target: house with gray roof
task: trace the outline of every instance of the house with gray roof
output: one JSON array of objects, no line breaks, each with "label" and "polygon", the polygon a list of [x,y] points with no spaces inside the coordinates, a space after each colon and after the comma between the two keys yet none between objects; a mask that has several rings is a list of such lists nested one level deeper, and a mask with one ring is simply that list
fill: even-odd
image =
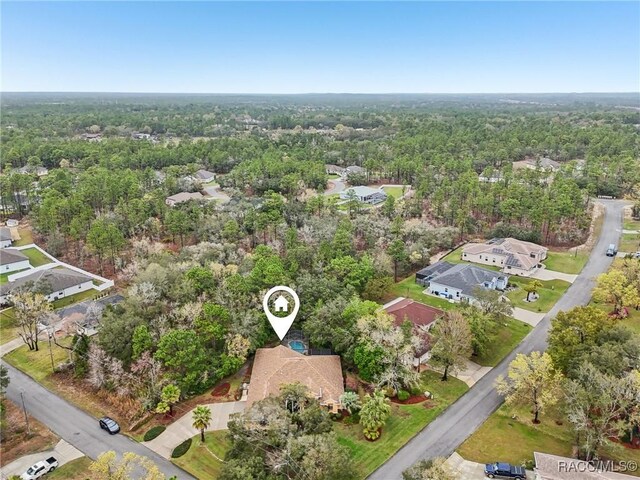
[{"label": "house with gray roof", "polygon": [[192,200],[200,200],[204,199],[203,195],[199,192],[195,192],[191,193],[187,192],[180,192],[180,193],[167,197],[165,201],[166,205],[172,207],[178,204],[186,202]]},{"label": "house with gray roof", "polygon": [[355,187],[351,187],[341,192],[340,197],[341,200],[350,200],[353,196],[361,202],[374,205],[385,201],[388,195],[381,189],[376,189],[365,186],[357,186]]},{"label": "house with gray roof", "polygon": [[[493,290],[504,291],[508,283],[508,276],[501,274],[498,272],[478,267],[474,265],[466,264],[453,264],[446,262],[439,262],[433,266],[433,271],[438,273],[428,273],[427,277],[422,278],[422,282],[427,282],[427,292],[433,295],[445,298],[449,300],[460,301],[464,300],[471,302],[475,300],[474,293],[477,288],[484,288]],[[441,263],[447,264],[445,265],[436,266]],[[423,279],[429,277],[428,281]]]},{"label": "house with gray roof", "polygon": [[10,229],[7,227],[0,227],[0,248],[6,248],[11,246],[12,242],[12,238]]},{"label": "house with gray roof", "polygon": [[42,293],[50,302],[92,289],[94,286],[92,278],[84,274],[65,267],[50,268],[52,269],[41,270],[16,278],[8,283],[0,286],[0,304],[6,304],[10,299],[12,293],[22,290],[32,291]]},{"label": "house with gray roof", "polygon": [[426,287],[428,286],[431,279],[440,274],[448,270],[454,266],[454,264],[444,261],[439,261],[420,270],[416,274],[416,283],[417,283]]},{"label": "house with gray roof", "polygon": [[214,180],[215,178],[215,173],[202,169],[199,170],[194,173],[193,177],[194,179],[203,182],[209,182]]},{"label": "house with gray roof", "polygon": [[20,251],[12,248],[0,249],[0,273],[4,274],[26,269],[31,268],[29,258]]},{"label": "house with gray roof", "polygon": [[615,463],[609,464],[606,462],[589,462],[577,459],[564,457],[538,452],[534,452],[535,465],[534,474],[535,480],[631,480],[637,477],[618,472],[610,471]]}]

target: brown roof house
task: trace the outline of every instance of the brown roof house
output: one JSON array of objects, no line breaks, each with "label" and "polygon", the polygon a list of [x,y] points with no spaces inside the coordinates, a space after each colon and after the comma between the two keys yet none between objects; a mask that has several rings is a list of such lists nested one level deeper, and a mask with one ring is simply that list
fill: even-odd
[{"label": "brown roof house", "polygon": [[494,238],[484,243],[470,243],[465,245],[462,249],[461,259],[471,262],[500,267],[503,272],[523,276],[529,276],[533,274],[547,256],[548,249],[533,243],[519,240],[512,238]]},{"label": "brown roof house", "polygon": [[429,332],[435,323],[438,317],[442,315],[443,311],[438,309],[407,298],[399,297],[383,306],[384,310],[395,318],[394,325],[399,326],[406,320],[410,321],[413,325],[414,332],[421,340],[421,346],[415,351],[414,365],[416,367],[427,362],[430,357],[431,339]]},{"label": "brown roof house", "polygon": [[256,351],[247,397],[247,409],[255,402],[280,393],[280,387],[284,385],[298,382],[309,389],[310,394],[333,413],[338,413],[341,407],[340,402],[340,397],[344,392],[344,383],[341,366],[340,357],[336,355],[303,355],[282,345],[272,348],[261,348]]}]

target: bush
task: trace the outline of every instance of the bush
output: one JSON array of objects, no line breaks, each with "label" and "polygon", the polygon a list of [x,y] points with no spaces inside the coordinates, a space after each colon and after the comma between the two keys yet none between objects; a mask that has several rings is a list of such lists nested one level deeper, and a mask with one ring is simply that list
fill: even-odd
[{"label": "bush", "polygon": [[423,390],[419,387],[413,387],[412,389],[411,387],[410,393],[414,396],[423,394]]},{"label": "bush", "polygon": [[150,441],[154,439],[160,435],[166,428],[165,426],[155,426],[148,430],[144,435],[144,441]]},{"label": "bush", "polygon": [[410,398],[410,393],[404,390],[399,390],[401,391],[398,391],[397,397],[399,401],[405,401]]},{"label": "bush", "polygon": [[177,446],[173,451],[171,455],[172,458],[178,458],[184,455],[189,449],[192,443],[192,439],[190,438],[185,441]]},{"label": "bush", "polygon": [[360,419],[359,413],[355,413],[344,418],[342,422],[346,425],[355,425],[359,423]]}]

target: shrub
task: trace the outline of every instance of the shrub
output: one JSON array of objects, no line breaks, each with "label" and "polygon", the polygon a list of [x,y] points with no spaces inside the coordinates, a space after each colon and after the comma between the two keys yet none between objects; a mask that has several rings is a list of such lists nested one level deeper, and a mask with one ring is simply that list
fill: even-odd
[{"label": "shrub", "polygon": [[154,439],[160,435],[166,428],[165,426],[155,426],[148,430],[144,435],[144,441],[150,441]]},{"label": "shrub", "polygon": [[399,390],[401,391],[398,391],[397,397],[399,401],[405,401],[410,398],[410,393],[404,390]]},{"label": "shrub", "polygon": [[177,446],[173,451],[171,455],[172,458],[178,458],[184,455],[189,449],[192,443],[192,439],[190,438],[185,441]]},{"label": "shrub", "polygon": [[423,390],[419,387],[413,387],[412,389],[411,387],[410,393],[414,396],[423,394]]}]

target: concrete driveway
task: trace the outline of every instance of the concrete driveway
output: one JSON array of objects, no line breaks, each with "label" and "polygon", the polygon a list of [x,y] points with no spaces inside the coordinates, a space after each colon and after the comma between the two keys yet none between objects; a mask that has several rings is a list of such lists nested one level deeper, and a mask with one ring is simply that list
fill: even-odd
[{"label": "concrete driveway", "polygon": [[[169,459],[174,448],[181,443],[199,433],[199,431],[193,428],[192,410],[191,410],[166,428],[166,430],[153,440],[146,442],[142,442],[142,444],[165,458]],[[203,405],[210,408],[212,415],[212,421],[209,427],[206,431],[226,430],[230,415],[234,413],[238,413],[243,411],[247,401],[236,401]]]},{"label": "concrete driveway", "polygon": [[328,181],[329,187],[324,193],[324,195],[330,195],[337,194],[345,190],[347,184],[343,181],[338,179],[332,179]]},{"label": "concrete driveway", "polygon": [[545,313],[532,312],[528,310],[517,307],[513,307],[513,312],[512,316],[516,319],[535,327],[545,316]]},{"label": "concrete driveway", "polygon": [[530,277],[544,281],[557,279],[566,281],[572,283],[577,279],[578,275],[569,274],[561,272],[545,269],[547,268],[543,268],[536,270]]},{"label": "concrete driveway", "polygon": [[9,478],[14,475],[18,476],[25,472],[30,466],[51,456],[55,457],[58,461],[60,466],[83,456],[84,454],[64,440],[60,440],[52,450],[26,455],[6,465],[0,469],[0,478]]}]

